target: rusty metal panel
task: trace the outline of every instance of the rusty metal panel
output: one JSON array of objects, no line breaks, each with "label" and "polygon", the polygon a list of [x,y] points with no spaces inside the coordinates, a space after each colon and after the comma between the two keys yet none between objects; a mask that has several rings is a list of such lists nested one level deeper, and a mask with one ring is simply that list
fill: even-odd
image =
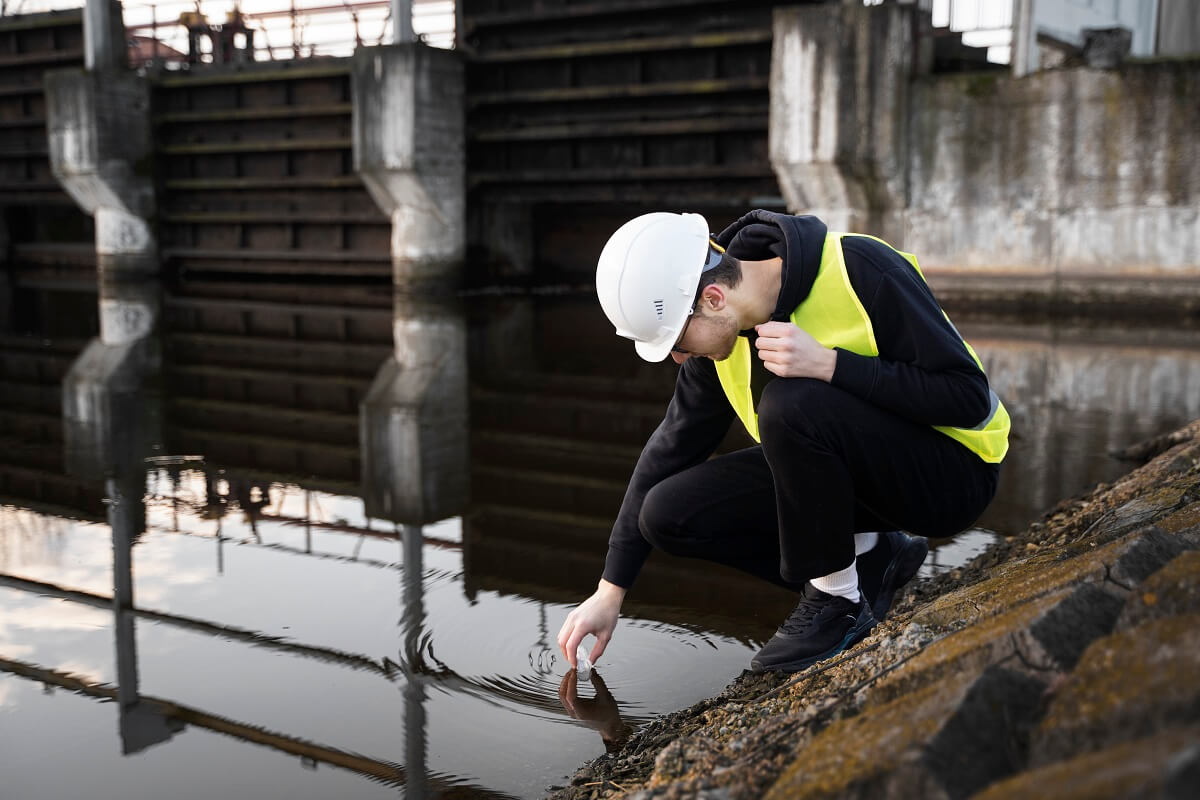
[{"label": "rusty metal panel", "polygon": [[42,84],[46,70],[83,66],[83,33],[81,9],[0,18],[0,206],[12,243],[10,263],[6,265],[18,287],[31,280],[46,285],[77,282],[95,270],[92,223],[61,189],[51,172],[45,123],[46,107]]}]

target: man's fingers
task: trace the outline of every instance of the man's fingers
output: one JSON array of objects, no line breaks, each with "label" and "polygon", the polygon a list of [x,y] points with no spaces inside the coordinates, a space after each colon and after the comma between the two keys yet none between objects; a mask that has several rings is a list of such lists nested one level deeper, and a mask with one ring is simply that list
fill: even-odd
[{"label": "man's fingers", "polygon": [[778,338],[790,328],[794,326],[790,323],[778,321],[769,321],[755,326],[756,331],[760,337]]},{"label": "man's fingers", "polygon": [[588,633],[582,626],[576,626],[566,644],[565,655],[572,668],[577,668],[577,660],[576,656],[579,645]]},{"label": "man's fingers", "polygon": [[597,662],[607,646],[608,641],[608,637],[602,637],[598,636],[596,643],[590,654],[590,659],[594,666]]}]

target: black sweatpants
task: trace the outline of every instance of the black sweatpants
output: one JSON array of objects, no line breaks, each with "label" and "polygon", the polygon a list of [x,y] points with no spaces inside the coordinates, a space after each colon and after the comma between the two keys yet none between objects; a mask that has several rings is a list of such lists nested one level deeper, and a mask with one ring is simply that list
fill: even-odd
[{"label": "black sweatpants", "polygon": [[638,521],[643,536],[654,546],[673,555],[701,558],[729,565],[788,588],[799,589],[805,580],[846,568],[855,560],[853,533],[902,529],[921,536],[945,537],[969,527],[987,507],[995,492],[999,469],[928,425],[911,422],[816,379],[775,379],[764,388],[758,407],[761,445],[716,457],[664,480],[648,492]]}]

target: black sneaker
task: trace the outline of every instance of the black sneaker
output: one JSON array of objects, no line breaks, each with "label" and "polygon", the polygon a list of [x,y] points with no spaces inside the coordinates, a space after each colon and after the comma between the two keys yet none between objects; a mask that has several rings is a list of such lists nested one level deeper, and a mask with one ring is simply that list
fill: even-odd
[{"label": "black sneaker", "polygon": [[896,592],[914,577],[925,560],[929,549],[926,538],[910,536],[901,531],[880,532],[877,546],[856,558],[860,590],[871,604],[873,614],[878,621],[884,621],[891,608]]},{"label": "black sneaker", "polygon": [[835,655],[863,638],[876,623],[869,606],[861,597],[857,602],[824,593],[806,582],[801,601],[768,642],[751,660],[751,669],[756,672],[769,671],[797,671],[817,662]]}]

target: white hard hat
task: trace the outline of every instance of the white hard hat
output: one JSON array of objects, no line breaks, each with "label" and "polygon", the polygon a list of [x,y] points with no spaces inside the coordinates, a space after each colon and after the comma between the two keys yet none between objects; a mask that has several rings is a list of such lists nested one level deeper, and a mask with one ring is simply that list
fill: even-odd
[{"label": "white hard hat", "polygon": [[609,238],[597,262],[596,287],[602,308],[618,334],[634,340],[637,353],[646,361],[659,362],[669,354],[690,314],[701,274],[710,258],[709,229],[705,217],[692,213],[655,212],[642,215],[625,223]]}]

